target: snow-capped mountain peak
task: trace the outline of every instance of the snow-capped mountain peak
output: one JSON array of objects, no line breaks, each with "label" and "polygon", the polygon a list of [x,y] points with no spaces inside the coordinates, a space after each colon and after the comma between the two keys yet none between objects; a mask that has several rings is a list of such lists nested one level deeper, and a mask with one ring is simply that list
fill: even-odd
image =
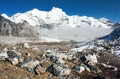
[{"label": "snow-capped mountain peak", "polygon": [[63,10],[59,8],[53,7],[49,12],[49,14],[59,15],[62,16],[60,15],[64,16],[68,16],[67,15]]},{"label": "snow-capped mountain peak", "polygon": [[53,24],[51,25],[56,26],[63,25],[73,27],[82,27],[80,26],[84,27],[86,26],[95,28],[97,27],[110,28],[111,25],[108,20],[104,18],[105,19],[99,19],[99,20],[92,17],[82,16],[75,15],[71,16],[67,15],[62,9],[55,7],[54,7],[49,11],[42,11],[38,9],[34,8],[33,10],[28,11],[24,13],[18,13],[14,15],[11,17],[10,18],[13,22],[17,23],[21,23],[25,21],[27,21],[30,25],[35,26],[39,26],[45,24]]},{"label": "snow-capped mountain peak", "polygon": [[34,13],[41,11],[39,9],[35,8],[32,10],[30,11]]},{"label": "snow-capped mountain peak", "polygon": [[7,19],[10,19],[8,15],[7,17],[7,14],[4,13],[0,15]]},{"label": "snow-capped mountain peak", "polygon": [[48,12],[48,14],[47,18],[48,18],[50,19],[46,21],[49,21],[46,23],[51,23],[54,24],[52,23],[59,24],[60,24],[64,22],[66,18],[67,20],[68,16],[67,15],[62,9],[54,7],[51,9],[52,10]]},{"label": "snow-capped mountain peak", "polygon": [[63,12],[62,9],[55,7],[54,6],[51,10],[51,12]]},{"label": "snow-capped mountain peak", "polygon": [[103,17],[104,18],[100,18],[99,21],[109,26],[112,26],[113,24],[110,20]]},{"label": "snow-capped mountain peak", "polygon": [[[62,39],[67,40],[75,40],[79,41],[90,40],[106,35],[111,32],[111,29],[112,23],[108,20],[104,18],[100,19],[96,19],[93,17],[84,16],[74,15],[70,16],[66,14],[63,10],[59,8],[54,7],[49,11],[42,11],[38,9],[34,8],[33,10],[28,11],[24,13],[17,13],[11,17],[10,18],[5,15],[4,13],[3,17],[5,17],[14,22],[20,26],[22,26],[18,24],[23,24],[25,26],[32,28],[34,28],[30,26],[34,26],[35,30],[42,36],[52,38]],[[26,23],[28,24],[24,24],[24,22]],[[52,30],[49,30],[50,29]]]}]

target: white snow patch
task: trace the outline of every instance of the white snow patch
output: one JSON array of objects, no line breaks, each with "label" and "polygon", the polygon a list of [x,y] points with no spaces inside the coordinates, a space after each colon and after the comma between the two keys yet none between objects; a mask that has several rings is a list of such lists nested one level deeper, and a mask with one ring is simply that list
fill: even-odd
[{"label": "white snow patch", "polygon": [[88,61],[89,61],[94,64],[98,63],[97,58],[95,54],[91,55],[90,54],[86,56],[85,56],[87,60]]},{"label": "white snow patch", "polygon": [[44,37],[40,37],[41,41],[44,42],[60,42],[61,40],[54,38]]},{"label": "white snow patch", "polygon": [[118,57],[120,57],[120,50],[116,50],[118,51],[113,51],[114,54]]},{"label": "white snow patch", "polygon": [[5,18],[10,20],[10,17],[8,16],[4,13],[5,14],[1,14],[1,16],[3,16]]},{"label": "white snow patch", "polygon": [[92,49],[94,46],[95,45],[91,43],[93,42],[89,42],[85,44],[80,46],[81,47],[71,49],[70,51],[75,52],[81,52],[85,49]]}]

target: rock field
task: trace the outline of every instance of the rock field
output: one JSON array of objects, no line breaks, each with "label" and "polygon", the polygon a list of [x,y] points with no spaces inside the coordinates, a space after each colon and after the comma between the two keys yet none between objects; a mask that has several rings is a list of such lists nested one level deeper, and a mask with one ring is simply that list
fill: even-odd
[{"label": "rock field", "polygon": [[120,79],[120,60],[119,56],[116,56],[116,54],[113,54],[113,50],[111,50],[113,46],[108,45],[106,42],[100,41],[99,42],[95,42],[91,44],[92,43],[88,43],[84,45],[81,45],[81,43],[70,43],[62,42],[56,43],[58,42],[48,43],[28,43],[10,44],[0,43],[0,79]]}]

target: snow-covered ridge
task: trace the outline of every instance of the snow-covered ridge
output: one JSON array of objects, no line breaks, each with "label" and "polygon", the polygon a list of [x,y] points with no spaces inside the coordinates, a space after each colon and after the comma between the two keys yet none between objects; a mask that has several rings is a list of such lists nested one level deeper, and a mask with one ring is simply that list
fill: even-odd
[{"label": "snow-covered ridge", "polygon": [[3,16],[5,18],[10,20],[10,17],[8,16],[4,13],[5,14],[1,14],[1,16]]},{"label": "snow-covered ridge", "polygon": [[12,21],[16,23],[21,23],[25,21],[27,21],[30,25],[35,26],[39,26],[43,24],[51,24],[64,25],[62,24],[67,25],[71,27],[79,27],[83,26],[94,27],[99,28],[97,27],[110,28],[112,24],[109,20],[104,18],[105,19],[101,18],[103,19],[96,19],[92,17],[82,16],[75,15],[69,16],[61,9],[59,8],[54,7],[49,11],[42,11],[35,8],[35,9],[28,11],[24,13],[17,13],[11,17],[6,16],[8,15],[3,14],[4,17],[11,20]]},{"label": "snow-covered ridge", "polygon": [[[29,26],[27,27],[34,28],[30,26],[34,26],[35,30],[34,32],[36,32],[41,36],[37,36],[46,41],[52,41],[69,40],[67,41],[72,40],[79,41],[92,40],[96,38],[98,38],[109,34],[113,29],[111,29],[113,23],[108,20],[109,19],[104,18],[96,19],[93,17],[82,16],[74,15],[70,16],[66,14],[63,10],[59,8],[54,7],[49,11],[42,11],[38,9],[34,8],[33,10],[28,11],[24,13],[17,13],[14,15],[10,17],[9,17],[5,14],[3,14],[1,15],[7,19],[11,20],[11,21],[16,23],[17,24],[24,24],[24,26]],[[27,25],[25,24],[24,23],[24,22],[28,24]]]}]

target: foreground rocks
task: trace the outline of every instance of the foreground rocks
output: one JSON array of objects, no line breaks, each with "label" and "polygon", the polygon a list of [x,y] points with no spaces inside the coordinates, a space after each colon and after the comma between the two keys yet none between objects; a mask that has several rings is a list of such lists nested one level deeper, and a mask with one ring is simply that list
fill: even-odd
[{"label": "foreground rocks", "polygon": [[86,65],[82,64],[79,66],[75,66],[74,70],[75,70],[79,73],[81,73],[85,71],[91,72],[90,71],[90,70]]},{"label": "foreground rocks", "polygon": [[35,71],[34,72],[35,67],[37,67],[38,66],[40,62],[38,60],[30,59],[25,59],[24,62],[23,62],[19,64],[21,68],[23,68],[33,73],[34,75]]},{"label": "foreground rocks", "polygon": [[60,76],[65,75],[69,75],[71,71],[71,69],[68,69],[67,65],[61,64],[54,64],[50,66],[50,68],[49,66],[47,70],[51,72],[54,76]]},{"label": "foreground rocks", "polygon": [[[114,56],[113,54],[108,52],[108,50],[96,49],[91,49],[91,46],[89,49],[85,49],[81,51],[79,50],[78,52],[74,47],[74,51],[72,48],[66,51],[66,49],[63,50],[63,44],[59,47],[55,46],[52,44],[50,44],[50,46],[46,44],[45,47],[44,46],[44,45],[36,47],[37,45],[36,46],[31,44],[26,43],[23,44],[17,44],[13,46],[14,45],[6,45],[2,47],[2,45],[1,44],[0,59],[0,75],[7,71],[5,70],[10,70],[9,68],[11,68],[11,71],[9,72],[15,72],[19,71],[22,75],[14,78],[17,79],[18,79],[23,77],[29,79],[57,79],[55,78],[62,79],[67,79],[65,78],[74,79],[107,79],[105,78],[111,79],[111,78],[115,79],[120,78],[119,76],[120,74],[119,69],[120,63],[119,65],[119,59]],[[112,64],[111,59],[114,58],[114,60],[118,61],[117,63]],[[11,74],[6,77],[8,77],[13,74]],[[45,48],[39,48],[42,47],[43,47]],[[70,47],[69,44],[68,47]],[[4,67],[5,65],[5,69]],[[105,53],[106,52],[108,53]],[[15,73],[14,74],[15,76]]]},{"label": "foreground rocks", "polygon": [[7,51],[8,58],[7,58],[12,64],[13,65],[17,65],[19,63],[24,61],[24,57],[22,57],[21,53],[18,52],[14,50],[11,50]]}]

